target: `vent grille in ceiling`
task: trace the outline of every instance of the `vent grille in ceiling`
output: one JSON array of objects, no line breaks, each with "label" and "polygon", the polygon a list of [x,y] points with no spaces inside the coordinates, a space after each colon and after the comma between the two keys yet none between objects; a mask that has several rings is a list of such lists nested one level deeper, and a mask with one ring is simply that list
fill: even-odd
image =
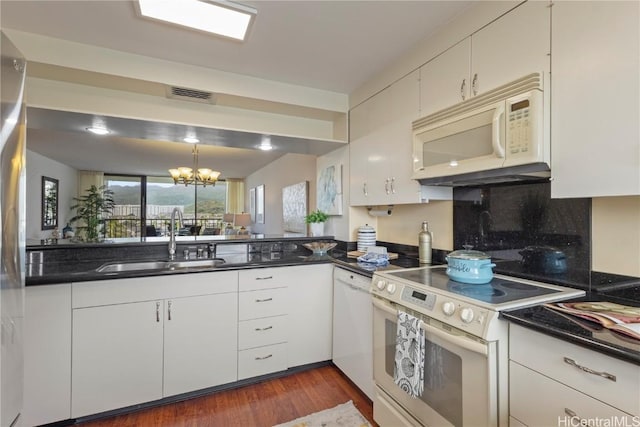
[{"label": "vent grille in ceiling", "polygon": [[193,89],[171,86],[167,88],[167,98],[177,99],[194,102],[216,104],[216,98],[214,93]]}]

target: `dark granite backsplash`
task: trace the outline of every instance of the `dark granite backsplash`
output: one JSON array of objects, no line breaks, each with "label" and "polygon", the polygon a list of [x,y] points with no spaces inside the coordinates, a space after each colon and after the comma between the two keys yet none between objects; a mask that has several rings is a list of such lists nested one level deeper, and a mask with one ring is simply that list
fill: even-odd
[{"label": "dark granite backsplash", "polygon": [[551,199],[549,182],[537,183],[513,184],[458,188],[454,189],[454,249],[470,247],[488,253],[496,264],[495,272],[554,283],[588,287],[591,281],[591,200],[587,198],[561,199]]}]

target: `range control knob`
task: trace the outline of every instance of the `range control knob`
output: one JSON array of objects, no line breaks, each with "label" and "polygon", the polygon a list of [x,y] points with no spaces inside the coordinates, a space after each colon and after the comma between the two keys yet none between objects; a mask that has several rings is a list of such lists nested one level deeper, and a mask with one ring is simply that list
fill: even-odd
[{"label": "range control knob", "polygon": [[468,307],[464,307],[460,312],[460,316],[461,320],[465,323],[470,323],[474,318],[474,313],[472,309]]},{"label": "range control knob", "polygon": [[381,291],[383,291],[386,287],[386,282],[383,280],[378,280],[376,284],[377,289]]},{"label": "range control knob", "polygon": [[392,294],[396,291],[397,287],[396,284],[392,283],[389,283],[386,288],[388,293],[391,294]]},{"label": "range control knob", "polygon": [[455,305],[453,302],[449,301],[442,303],[442,309],[443,313],[447,316],[451,316],[455,311]]}]

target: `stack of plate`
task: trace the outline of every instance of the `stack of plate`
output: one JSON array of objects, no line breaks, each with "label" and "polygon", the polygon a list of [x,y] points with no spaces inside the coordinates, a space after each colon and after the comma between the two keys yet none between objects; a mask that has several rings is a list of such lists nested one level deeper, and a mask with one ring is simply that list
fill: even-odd
[{"label": "stack of plate", "polygon": [[358,228],[357,247],[357,251],[366,252],[368,247],[375,246],[376,244],[376,233],[375,229],[367,224]]}]

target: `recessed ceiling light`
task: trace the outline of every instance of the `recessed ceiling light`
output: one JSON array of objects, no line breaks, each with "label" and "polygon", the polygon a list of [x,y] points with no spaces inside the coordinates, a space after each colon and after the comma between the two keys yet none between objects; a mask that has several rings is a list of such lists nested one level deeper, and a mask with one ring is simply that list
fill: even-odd
[{"label": "recessed ceiling light", "polygon": [[261,144],[257,147],[260,149],[264,151],[268,151],[274,148],[273,147],[271,144],[271,141],[270,136],[263,136],[261,142]]},{"label": "recessed ceiling light", "polygon": [[110,131],[109,130],[105,128],[95,127],[87,127],[86,130],[97,135],[105,135],[110,133]]},{"label": "recessed ceiling light", "polygon": [[198,138],[190,136],[183,138],[184,143],[185,142],[190,143],[198,143],[200,142]]},{"label": "recessed ceiling light", "polygon": [[211,0],[207,1],[193,0],[166,0],[162,1],[154,0],[138,0],[138,9],[141,16],[168,22],[243,41],[254,18],[257,13],[256,9],[243,5],[224,0]]}]

